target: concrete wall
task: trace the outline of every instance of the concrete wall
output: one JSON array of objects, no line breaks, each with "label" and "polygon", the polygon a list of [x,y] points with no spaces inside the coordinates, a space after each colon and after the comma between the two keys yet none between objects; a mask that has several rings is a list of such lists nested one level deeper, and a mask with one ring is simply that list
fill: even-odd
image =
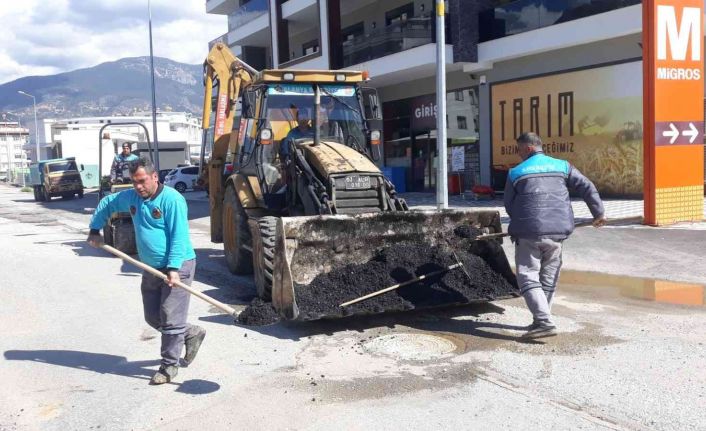
[{"label": "concrete wall", "polygon": [[[415,80],[394,85],[377,88],[382,102],[387,102],[412,97],[436,93],[436,83],[435,76],[431,76]],[[471,79],[469,74],[455,68],[458,70],[447,71],[447,79],[446,81],[447,91],[449,91],[461,88],[466,88],[478,84],[478,79]]]}]

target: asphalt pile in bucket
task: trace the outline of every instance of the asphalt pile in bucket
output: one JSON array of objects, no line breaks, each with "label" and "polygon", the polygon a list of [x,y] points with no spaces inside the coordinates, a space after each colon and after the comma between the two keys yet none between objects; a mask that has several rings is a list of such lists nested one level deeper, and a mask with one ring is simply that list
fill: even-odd
[{"label": "asphalt pile in bucket", "polygon": [[[431,246],[425,243],[400,243],[378,250],[371,260],[361,264],[350,264],[316,276],[309,285],[294,285],[300,320],[314,320],[324,317],[342,317],[354,314],[365,314],[408,310],[419,308],[484,301],[517,295],[516,280],[500,244],[496,241],[474,240],[484,232],[467,225],[462,225],[455,228],[452,235],[439,241],[439,245]],[[255,326],[268,325],[281,319],[270,303],[256,298],[238,315],[238,323]],[[455,268],[346,307],[340,307],[341,304],[387,287],[445,269],[460,262],[463,267]]]},{"label": "asphalt pile in bucket", "polygon": [[261,326],[275,323],[281,319],[270,302],[266,302],[261,299],[256,297],[251,302],[238,316],[237,321],[238,323],[250,326]]},{"label": "asphalt pile in bucket", "polygon": [[[341,317],[353,314],[408,310],[416,308],[481,301],[511,296],[516,292],[516,281],[503,252],[501,245],[494,241],[473,241],[482,232],[469,226],[458,226],[454,232],[455,236],[440,245],[431,247],[426,244],[414,243],[402,243],[382,249],[368,262],[361,264],[351,264],[317,276],[307,286],[295,285],[296,300],[303,320],[311,320],[323,317]],[[340,304],[390,286],[427,274],[442,270],[458,263],[462,266],[346,307],[339,307]]]}]

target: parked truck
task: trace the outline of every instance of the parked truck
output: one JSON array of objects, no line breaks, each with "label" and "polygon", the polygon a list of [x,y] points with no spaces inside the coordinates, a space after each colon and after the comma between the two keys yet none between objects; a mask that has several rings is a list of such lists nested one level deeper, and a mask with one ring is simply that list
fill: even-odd
[{"label": "parked truck", "polygon": [[74,157],[67,158],[44,160],[30,164],[30,181],[33,189],[35,201],[49,201],[54,197],[60,196],[65,199],[72,199],[75,195],[82,199],[84,194],[84,189],[79,168]]}]

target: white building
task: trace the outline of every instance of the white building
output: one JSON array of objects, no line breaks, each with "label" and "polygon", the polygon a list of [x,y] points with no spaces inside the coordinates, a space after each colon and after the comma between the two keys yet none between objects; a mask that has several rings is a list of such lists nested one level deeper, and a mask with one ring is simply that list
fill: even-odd
[{"label": "white building", "polygon": [[[514,151],[514,139],[519,131],[535,131],[552,144],[553,153],[589,170],[589,174],[599,177],[607,172],[590,172],[592,153],[607,159],[618,159],[625,176],[607,175],[600,192],[630,195],[641,181],[641,100],[642,16],[640,0],[594,0],[557,2],[549,0],[448,0],[446,10],[446,66],[448,146],[465,146],[465,187],[477,182],[502,188],[508,167],[520,161]],[[206,0],[207,13],[228,15],[228,32],[222,37],[237,55],[256,68],[349,69],[367,70],[372,78],[368,85],[377,88],[383,105],[385,165],[406,169],[406,190],[434,190],[436,159],[435,119],[435,39],[434,0]]]},{"label": "white building", "polygon": [[[139,155],[148,155],[147,135],[153,149],[155,148],[151,113],[138,113],[131,116],[107,117],[88,117],[57,120],[44,120],[45,135],[53,150],[53,157],[76,157],[77,163],[84,165],[84,184],[90,187],[98,184],[99,138],[102,145],[102,175],[108,175],[115,154],[120,151],[123,142],[133,143],[133,152]],[[157,134],[159,145],[159,166],[161,170],[198,162],[201,145],[201,129],[200,120],[187,113],[157,112]],[[144,126],[134,125],[121,125],[121,123],[137,123]],[[108,125],[100,137],[101,128]]]},{"label": "white building", "polygon": [[22,148],[24,144],[28,141],[29,131],[17,122],[0,121],[0,180],[7,181],[13,178],[17,171],[27,166],[25,154]]}]

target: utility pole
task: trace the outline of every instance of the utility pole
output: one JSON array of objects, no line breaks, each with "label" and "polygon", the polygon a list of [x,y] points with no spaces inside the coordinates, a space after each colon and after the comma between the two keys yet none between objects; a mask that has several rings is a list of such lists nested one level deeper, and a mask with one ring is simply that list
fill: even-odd
[{"label": "utility pole", "polygon": [[35,133],[36,156],[35,162],[38,162],[40,159],[40,150],[38,130],[37,114],[36,105],[36,97],[25,92],[20,90],[18,93],[32,98],[33,102],[34,113]]},{"label": "utility pole", "polygon": [[437,68],[436,73],[437,111],[436,120],[437,137],[436,141],[437,145],[437,187],[436,194],[437,208],[440,210],[448,208],[447,163],[446,120],[446,85],[445,80],[446,76],[445,57],[445,4],[444,0],[436,0],[436,34]]},{"label": "utility pole", "polygon": [[154,64],[153,47],[152,30],[151,7],[151,1],[148,0],[149,28],[150,63],[151,75],[152,110],[153,132],[153,139],[155,151],[154,163],[157,173],[160,169],[159,164],[159,148],[157,132],[157,119],[156,100],[155,81]]}]

